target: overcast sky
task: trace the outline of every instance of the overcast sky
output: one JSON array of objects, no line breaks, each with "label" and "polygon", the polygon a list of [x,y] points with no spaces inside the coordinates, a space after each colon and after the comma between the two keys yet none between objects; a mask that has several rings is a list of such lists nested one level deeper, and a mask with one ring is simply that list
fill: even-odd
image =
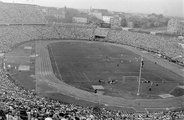
[{"label": "overcast sky", "polygon": [[111,10],[116,11],[128,12],[139,13],[161,13],[165,15],[173,16],[177,16],[184,17],[184,0],[0,0],[6,2],[11,2],[26,3],[35,4],[43,6],[62,7],[66,6],[67,7],[75,8],[88,9],[91,7],[94,8],[99,8]]}]

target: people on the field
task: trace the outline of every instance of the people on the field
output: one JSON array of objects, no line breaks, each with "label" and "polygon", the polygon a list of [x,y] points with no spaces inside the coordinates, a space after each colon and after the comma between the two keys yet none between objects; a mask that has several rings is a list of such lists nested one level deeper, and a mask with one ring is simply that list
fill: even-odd
[{"label": "people on the field", "polygon": [[152,91],[152,89],[153,88],[149,87],[149,91]]},{"label": "people on the field", "polygon": [[144,64],[144,60],[142,58],[141,62],[141,66],[143,69]]},{"label": "people on the field", "polygon": [[105,81],[101,79],[100,78],[98,82],[101,83],[105,83]]},{"label": "people on the field", "polygon": [[117,80],[116,80],[112,79],[114,80],[109,80],[108,83],[111,84],[115,84],[119,81]]},{"label": "people on the field", "polygon": [[117,67],[119,67],[119,64],[117,64]]},{"label": "people on the field", "polygon": [[97,89],[96,90],[95,88],[94,93],[97,93]]}]

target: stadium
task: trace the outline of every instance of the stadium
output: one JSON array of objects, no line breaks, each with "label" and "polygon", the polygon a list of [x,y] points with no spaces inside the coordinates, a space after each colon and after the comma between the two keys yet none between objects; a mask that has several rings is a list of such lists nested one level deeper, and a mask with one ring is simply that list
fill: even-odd
[{"label": "stadium", "polygon": [[[29,114],[29,119],[42,119],[47,117],[51,117],[57,120],[56,114],[61,118],[72,119],[79,119],[98,120],[112,119],[116,120],[121,119],[171,119],[182,120],[184,117],[183,111],[184,101],[184,49],[178,43],[179,39],[172,37],[165,37],[142,33],[128,31],[107,29],[102,29],[94,25],[88,25],[72,23],[52,24],[47,24],[46,21],[38,8],[34,6],[30,6],[7,4],[0,3],[1,9],[8,10],[5,12],[1,12],[0,39],[1,61],[1,70],[0,81],[1,87],[0,91],[1,99],[0,116],[4,117],[5,114],[17,116],[23,119],[28,119],[25,113]],[[14,13],[8,11],[13,5]],[[183,56],[178,59],[176,60],[177,56]]]}]

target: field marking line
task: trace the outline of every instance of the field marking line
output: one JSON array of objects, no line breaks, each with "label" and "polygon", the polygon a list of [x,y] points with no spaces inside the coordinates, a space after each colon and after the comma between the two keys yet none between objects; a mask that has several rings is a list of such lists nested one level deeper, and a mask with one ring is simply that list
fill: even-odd
[{"label": "field marking line", "polygon": [[[120,71],[116,71],[113,73],[118,73],[127,74],[125,73],[130,74],[132,73],[133,74],[138,74],[140,72],[124,72]],[[103,73],[111,73],[113,72],[105,71],[100,72]],[[142,72],[142,74],[152,74],[149,72]]]},{"label": "field marking line", "polygon": [[19,57],[22,58],[29,58],[29,56],[25,55],[12,55],[10,56],[10,55],[5,57],[10,58]]},{"label": "field marking line", "polygon": [[167,108],[169,107],[162,107],[164,108],[160,107],[162,108],[144,108],[146,111],[147,112],[149,113],[149,110],[162,110],[160,111],[166,110],[170,110],[171,108],[171,110],[176,108],[177,107],[173,107]]},{"label": "field marking line", "polygon": [[123,77],[125,80],[126,82],[126,78],[130,77],[131,78],[136,78],[137,83],[138,81],[138,76],[123,76]]},{"label": "field marking line", "polygon": [[148,113],[149,113],[148,109],[146,108],[144,108],[147,114]]},{"label": "field marking line", "polygon": [[91,82],[91,81],[86,74],[87,73],[82,72],[82,73],[89,82]]},{"label": "field marking line", "polygon": [[[51,53],[53,57],[54,61],[54,62],[56,66],[57,71],[61,80],[63,80],[63,79],[60,73],[57,63],[55,59],[55,57],[53,53],[52,47],[50,47]],[[48,52],[48,49],[47,50]],[[50,56],[49,55],[49,57],[50,57]]]}]

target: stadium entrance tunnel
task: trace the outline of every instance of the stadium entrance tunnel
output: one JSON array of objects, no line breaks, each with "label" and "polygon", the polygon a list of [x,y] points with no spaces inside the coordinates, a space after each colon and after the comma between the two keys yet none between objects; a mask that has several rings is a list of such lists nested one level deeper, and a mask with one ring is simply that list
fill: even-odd
[{"label": "stadium entrance tunnel", "polygon": [[95,35],[94,40],[95,41],[104,41],[106,37],[107,36],[103,36]]}]

